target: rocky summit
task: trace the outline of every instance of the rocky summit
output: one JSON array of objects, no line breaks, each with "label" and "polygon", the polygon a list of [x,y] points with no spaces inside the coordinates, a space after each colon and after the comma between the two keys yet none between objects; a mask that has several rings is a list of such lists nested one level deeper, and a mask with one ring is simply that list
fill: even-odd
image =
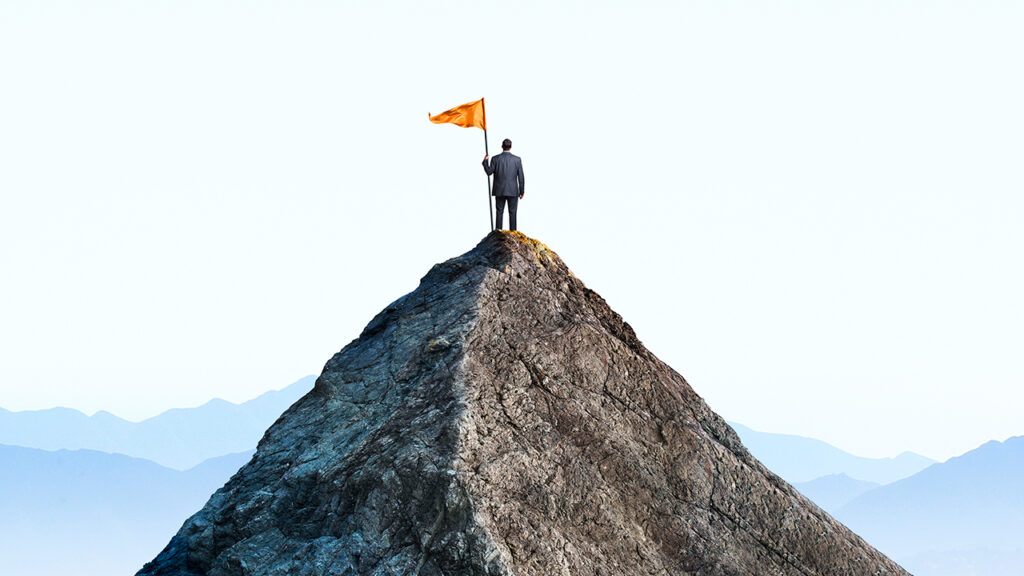
[{"label": "rocky summit", "polygon": [[394,302],[372,320],[359,337],[328,361],[313,390],[287,410],[265,434],[253,458],[190,519],[140,575],[430,575],[550,576],[555,575],[894,575],[907,573],[809,501],[752,457],[725,421],[709,409],[680,375],[649,352],[619,315],[573,274],[553,251],[519,233],[495,231],[466,254],[434,266],[416,290]]}]

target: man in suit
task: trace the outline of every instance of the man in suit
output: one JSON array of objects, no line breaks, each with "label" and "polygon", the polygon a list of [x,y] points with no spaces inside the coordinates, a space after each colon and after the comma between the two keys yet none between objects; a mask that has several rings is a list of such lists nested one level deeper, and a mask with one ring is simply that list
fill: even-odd
[{"label": "man in suit", "polygon": [[502,143],[503,152],[489,161],[489,156],[484,156],[483,167],[488,175],[494,175],[494,181],[492,193],[496,201],[496,228],[501,229],[504,209],[507,202],[508,208],[510,230],[516,230],[516,218],[518,201],[524,197],[524,179],[522,163],[520,158],[510,153],[511,143],[510,139],[505,139]]}]

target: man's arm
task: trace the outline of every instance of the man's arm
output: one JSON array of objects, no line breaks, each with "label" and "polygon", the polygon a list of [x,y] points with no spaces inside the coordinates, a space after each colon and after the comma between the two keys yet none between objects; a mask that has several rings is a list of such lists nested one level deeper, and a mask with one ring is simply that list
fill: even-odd
[{"label": "man's arm", "polygon": [[485,171],[487,175],[491,175],[494,173],[494,169],[493,164],[489,162],[489,156],[485,156],[482,164]]},{"label": "man's arm", "polygon": [[519,195],[521,199],[524,195],[525,191],[525,185],[523,168],[521,159],[520,159],[517,167],[518,173]]}]

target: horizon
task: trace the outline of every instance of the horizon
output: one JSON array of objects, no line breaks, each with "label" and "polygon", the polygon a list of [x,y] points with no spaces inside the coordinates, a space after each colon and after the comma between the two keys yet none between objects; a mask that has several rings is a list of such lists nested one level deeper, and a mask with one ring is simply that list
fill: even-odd
[{"label": "horizon", "polygon": [[[278,392],[297,384],[307,378],[318,378],[313,374],[308,374],[282,387],[269,389],[254,396],[239,400],[233,400],[215,396],[192,406],[175,406],[162,409],[150,415],[143,416],[137,419],[125,417],[108,410],[100,409],[91,412],[87,412],[70,406],[63,405],[23,410],[10,410],[0,405],[0,410],[5,410],[12,413],[27,412],[38,412],[59,409],[71,410],[91,418],[101,413],[105,413],[122,420],[136,424],[159,416],[169,411],[197,409],[216,401],[226,402],[237,406],[256,399],[268,393]],[[743,426],[755,432],[766,434],[795,436],[823,442],[850,455],[864,458],[889,459],[896,458],[904,454],[912,454],[925,457],[938,463],[942,463],[976,449],[990,442],[1002,443],[1024,435],[1012,435],[1002,439],[994,438],[983,442],[961,453],[942,458],[936,458],[930,455],[907,449],[892,454],[879,456],[864,455],[822,439],[795,432],[768,430],[753,427],[722,414],[718,414],[727,421],[730,426],[737,425]]]}]

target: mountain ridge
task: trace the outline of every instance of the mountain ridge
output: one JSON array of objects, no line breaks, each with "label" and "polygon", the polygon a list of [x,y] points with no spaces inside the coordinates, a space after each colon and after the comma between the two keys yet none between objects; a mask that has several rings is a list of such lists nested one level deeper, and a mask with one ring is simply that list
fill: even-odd
[{"label": "mountain ridge", "polygon": [[863,534],[889,553],[901,558],[936,550],[1024,550],[1024,536],[1019,527],[1019,519],[1024,516],[1024,493],[1019,480],[1024,474],[1024,436],[1015,436],[1002,442],[990,441],[969,452],[934,465],[913,476],[862,494],[837,510],[836,517]]},{"label": "mountain ridge", "polygon": [[[216,397],[195,408],[170,408],[153,417],[136,423],[123,419],[103,410],[89,416],[75,409],[60,407],[41,410],[15,412],[4,410],[0,413],[0,443],[45,450],[82,449],[121,454],[147,459],[178,470],[186,470],[212,457],[251,450],[265,431],[289,405],[312,387],[313,377],[307,376],[279,390],[268,391],[250,400],[236,404]],[[220,423],[231,421],[232,426],[226,427]]]},{"label": "mountain ridge", "polygon": [[856,480],[886,484],[911,476],[932,465],[936,461],[910,451],[904,451],[895,457],[887,458],[870,458],[853,455],[821,440],[790,434],[760,432],[735,422],[730,422],[747,447],[773,471],[792,483],[803,483],[834,474],[845,474]]},{"label": "mountain ridge", "polygon": [[151,556],[153,547],[159,546],[178,529],[191,510],[200,505],[242,465],[251,458],[251,452],[221,456],[204,462],[187,471],[178,471],[141,458],[90,450],[46,450],[16,446],[0,445],[0,567],[5,574],[105,574],[128,573]]},{"label": "mountain ridge", "polygon": [[798,490],[834,517],[842,507],[857,497],[882,486],[878,483],[854,479],[845,474],[834,474],[821,477],[811,481],[793,484]]}]

